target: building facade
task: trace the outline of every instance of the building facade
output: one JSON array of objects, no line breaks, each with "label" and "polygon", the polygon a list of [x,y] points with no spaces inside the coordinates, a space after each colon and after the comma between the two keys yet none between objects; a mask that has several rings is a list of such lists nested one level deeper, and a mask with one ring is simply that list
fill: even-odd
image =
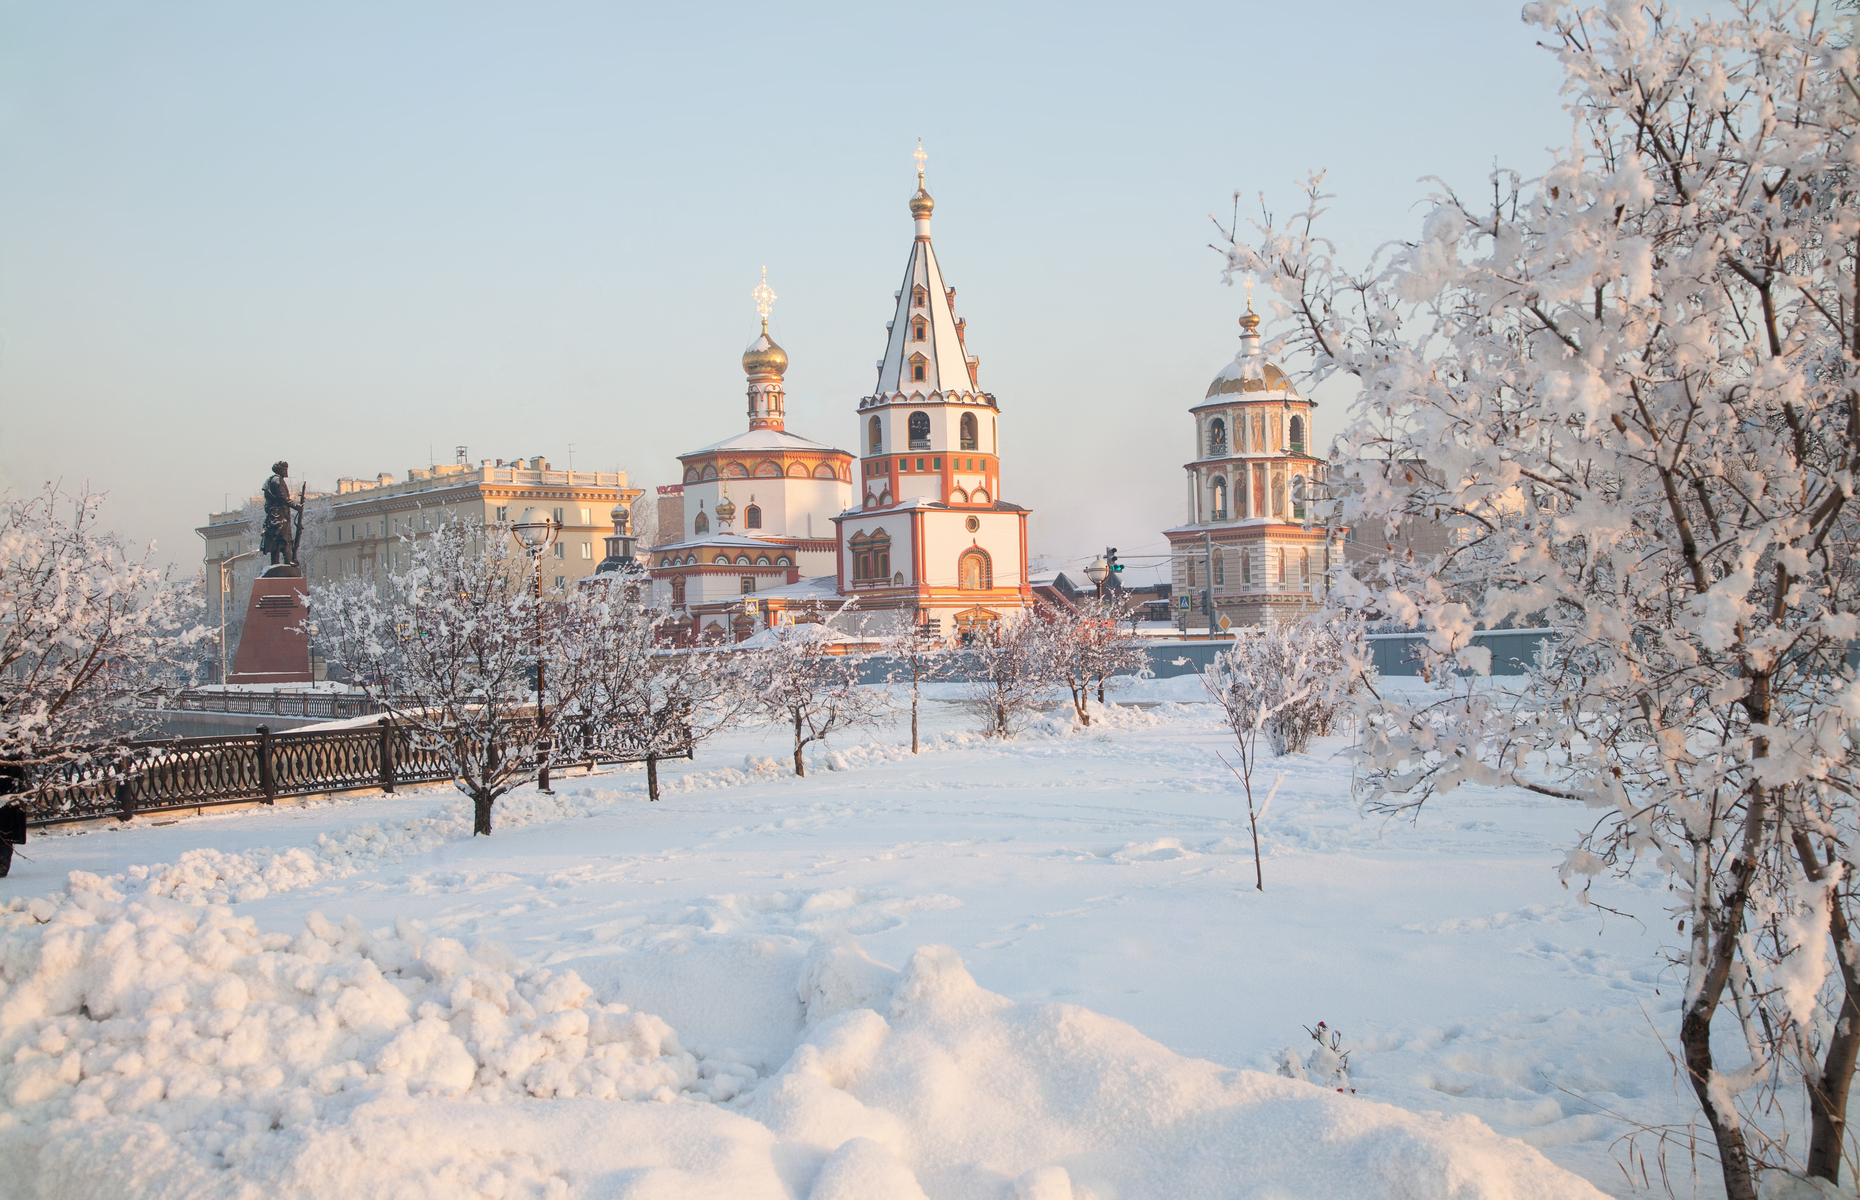
[{"label": "building facade", "polygon": [[762,318],[762,332],[741,357],[747,380],[747,430],[679,456],[682,473],[681,537],[650,548],[649,564],[655,602],[687,615],[690,635],[703,640],[737,640],[756,627],[759,609],[756,594],[834,572],[836,549],[832,521],[851,502],[854,455],[786,430],[784,380],[789,358],[768,333],[768,310],[774,298],[765,283],[754,292]]},{"label": "building facade", "polygon": [[1028,572],[1027,510],[1003,500],[997,397],[979,388],[979,359],[966,350],[966,321],[955,315],[955,289],[945,284],[931,241],[932,198],[925,189],[920,152],[917,190],[909,202],[915,233],[901,287],[894,295],[894,310],[874,392],[858,401],[858,505],[836,516],[838,591],[857,600],[859,610],[888,617],[890,625],[918,624],[952,636],[1019,614],[1033,604]]},{"label": "building facade", "polygon": [[1235,359],[1213,379],[1202,402],[1191,409],[1194,425],[1194,457],[1186,464],[1186,522],[1164,532],[1171,545],[1173,595],[1191,601],[1185,621],[1190,628],[1260,625],[1293,618],[1310,609],[1321,592],[1334,550],[1324,526],[1310,519],[1325,475],[1325,463],[1313,454],[1311,423],[1315,402],[1299,395],[1281,369],[1264,358],[1260,347],[1259,318],[1250,308],[1241,319],[1241,347]]}]

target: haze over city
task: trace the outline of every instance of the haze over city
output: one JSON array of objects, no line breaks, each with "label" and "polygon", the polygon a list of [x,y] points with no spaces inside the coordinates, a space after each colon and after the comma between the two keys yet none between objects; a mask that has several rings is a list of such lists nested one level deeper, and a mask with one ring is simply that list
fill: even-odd
[{"label": "haze over city", "polygon": [[[191,570],[206,513],[253,494],[278,456],[313,487],[450,460],[544,455],[557,467],[628,471],[635,486],[677,482],[675,455],[741,428],[741,352],[758,328],[749,294],[765,265],[777,299],[770,329],[790,354],[788,428],[849,450],[908,250],[913,148],[923,138],[943,271],[959,293],[983,387],[1000,397],[1004,495],[1031,510],[1031,552],[1061,567],[1118,544],[1137,584],[1167,549],[1158,531],[1181,520],[1189,408],[1235,351],[1241,292],[1222,287],[1208,214],[1298,205],[1297,180],[1325,168],[1343,257],[1413,234],[1426,171],[1477,192],[1495,163],[1534,172],[1569,132],[1553,101],[1559,68],[1508,3],[948,6],[938,10],[600,5],[0,5],[0,484],[30,492],[49,480],[107,491],[106,523]],[[1319,410],[1315,442],[1327,443],[1341,415],[1338,402]]]}]

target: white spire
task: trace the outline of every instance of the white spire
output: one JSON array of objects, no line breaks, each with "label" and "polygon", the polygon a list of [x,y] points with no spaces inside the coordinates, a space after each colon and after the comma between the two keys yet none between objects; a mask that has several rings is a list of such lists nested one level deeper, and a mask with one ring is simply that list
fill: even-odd
[{"label": "white spire", "polygon": [[910,205],[916,231],[903,283],[898,293],[885,354],[880,361],[876,394],[974,392],[977,388],[953,309],[953,299],[943,280],[931,243],[929,228],[934,203],[924,186],[922,166],[925,155],[920,144],[914,154],[918,164],[918,188]]}]

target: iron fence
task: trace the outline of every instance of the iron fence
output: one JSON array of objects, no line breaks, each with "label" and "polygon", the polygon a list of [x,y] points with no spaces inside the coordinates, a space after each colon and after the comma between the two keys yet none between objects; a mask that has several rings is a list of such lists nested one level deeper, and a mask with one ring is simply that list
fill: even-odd
[{"label": "iron fence", "polygon": [[[363,790],[394,791],[397,785],[446,781],[454,777],[439,736],[384,719],[376,725],[352,729],[273,733],[261,726],[256,734],[132,742],[84,760],[64,764],[15,801],[25,808],[29,827],[114,817],[127,821],[136,815],[257,801],[271,803],[279,797]],[[669,749],[642,745],[629,730],[615,728],[578,741],[584,748],[569,765],[692,757],[688,737]],[[519,746],[530,742],[530,731],[514,728],[508,741]]]},{"label": "iron fence", "polygon": [[207,712],[346,720],[386,712],[388,707],[380,701],[358,694],[309,691],[228,691],[190,689],[174,693],[153,693],[142,699],[142,706],[172,712]]}]

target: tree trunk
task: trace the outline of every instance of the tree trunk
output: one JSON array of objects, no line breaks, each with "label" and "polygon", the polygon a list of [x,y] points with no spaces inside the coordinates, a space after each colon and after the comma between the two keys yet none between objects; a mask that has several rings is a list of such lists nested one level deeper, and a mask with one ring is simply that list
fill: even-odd
[{"label": "tree trunk", "polygon": [[[1843,986],[1844,998],[1817,1077],[1804,1079],[1811,1111],[1811,1141],[1805,1169],[1808,1176],[1838,1184],[1845,1139],[1845,1110],[1860,1051],[1860,977],[1852,960],[1855,950],[1850,926],[1838,892],[1830,898],[1830,934],[1835,948],[1834,962]],[[1821,884],[1836,860],[1831,847],[1826,864],[1818,861],[1807,835],[1798,829],[1791,840],[1808,879]]]},{"label": "tree trunk", "polygon": [[1713,1072],[1709,1025],[1717,1005],[1716,1000],[1702,997],[1687,1008],[1683,1018],[1680,1038],[1686,1063],[1698,1100],[1714,1134],[1727,1200],[1757,1200],[1757,1193],[1751,1173],[1748,1152],[1737,1114],[1721,1114],[1710,1088]]},{"label": "tree trunk", "polygon": [[918,714],[918,692],[914,685],[911,712],[911,731],[912,739],[911,743],[912,753],[916,755],[919,751]]},{"label": "tree trunk", "polygon": [[646,769],[649,797],[650,801],[656,801],[660,798],[658,776],[656,766],[656,756],[649,754],[646,759]]},{"label": "tree trunk", "polygon": [[797,712],[793,721],[795,734],[794,757],[794,770],[797,777],[805,777],[805,771],[803,757],[802,722],[801,718]]},{"label": "tree trunk", "polygon": [[481,792],[473,795],[474,813],[474,836],[482,835],[489,836],[492,831],[491,813],[494,798],[487,793]]}]

